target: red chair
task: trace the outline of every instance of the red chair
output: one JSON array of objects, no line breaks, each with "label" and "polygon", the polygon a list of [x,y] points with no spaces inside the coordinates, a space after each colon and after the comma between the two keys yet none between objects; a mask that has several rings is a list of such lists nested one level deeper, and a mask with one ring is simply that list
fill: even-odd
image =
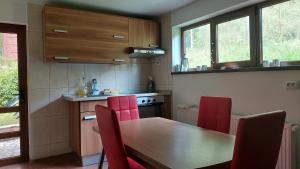
[{"label": "red chair", "polygon": [[231,98],[218,97],[214,97],[202,96],[200,99],[200,103],[198,119],[198,127],[200,127],[217,131],[221,132],[226,133],[228,134],[230,129],[231,109],[232,103]]},{"label": "red chair", "polygon": [[[123,121],[130,120],[139,119],[139,113],[136,96],[132,95],[133,96],[120,96],[108,97],[107,101],[108,107],[115,111],[117,114],[118,120]],[[101,155],[99,167],[99,169],[102,169],[103,163],[104,163],[105,153],[104,149],[103,148]]]},{"label": "red chair", "polygon": [[109,97],[107,101],[108,107],[116,111],[118,119],[121,121],[130,120],[139,119],[139,113],[136,96],[132,95],[134,96],[123,96]]},{"label": "red chair", "polygon": [[97,105],[96,108],[96,113],[99,130],[101,137],[102,143],[105,149],[105,152],[108,160],[109,168],[112,169],[145,169],[145,168],[133,160],[127,157],[124,146],[121,136],[119,124],[117,116],[115,111],[103,106]]},{"label": "red chair", "polygon": [[239,122],[238,127],[235,144],[233,160],[231,165],[231,169],[275,169],[279,154],[283,131],[285,120],[286,112],[282,111],[274,112],[251,116],[245,118],[241,118]]}]

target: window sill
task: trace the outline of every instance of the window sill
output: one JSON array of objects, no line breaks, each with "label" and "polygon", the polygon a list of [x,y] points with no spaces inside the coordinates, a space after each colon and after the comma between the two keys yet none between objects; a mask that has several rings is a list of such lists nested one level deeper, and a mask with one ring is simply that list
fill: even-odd
[{"label": "window sill", "polygon": [[179,72],[171,72],[171,75],[190,74],[197,74],[214,73],[223,73],[240,72],[248,72],[265,71],[276,71],[293,70],[300,70],[300,66],[290,66],[286,67],[250,67],[246,68],[232,69],[221,70],[215,69],[204,71],[197,71]]}]

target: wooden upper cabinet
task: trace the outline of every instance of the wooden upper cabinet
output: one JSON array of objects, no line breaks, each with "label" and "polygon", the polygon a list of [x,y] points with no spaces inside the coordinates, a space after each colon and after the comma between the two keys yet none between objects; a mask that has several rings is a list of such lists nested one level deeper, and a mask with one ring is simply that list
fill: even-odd
[{"label": "wooden upper cabinet", "polygon": [[129,59],[128,53],[129,41],[129,18],[127,17],[113,15],[100,13],[69,9],[51,6],[45,6],[43,13],[44,39],[44,56],[46,62],[73,62],[102,63],[127,62]]},{"label": "wooden upper cabinet", "polygon": [[130,18],[129,21],[129,46],[132,47],[148,48],[152,48],[159,47],[160,45],[160,28],[159,23],[149,20],[133,18]]},{"label": "wooden upper cabinet", "polygon": [[158,23],[154,21],[149,21],[150,29],[149,44],[150,47],[153,48],[160,47],[160,27],[159,23]]}]

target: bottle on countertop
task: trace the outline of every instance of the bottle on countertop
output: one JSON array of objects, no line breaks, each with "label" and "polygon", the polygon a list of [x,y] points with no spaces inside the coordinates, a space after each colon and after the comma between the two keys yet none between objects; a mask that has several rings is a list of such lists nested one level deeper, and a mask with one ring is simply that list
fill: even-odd
[{"label": "bottle on countertop", "polygon": [[86,97],[87,95],[87,87],[86,78],[84,77],[83,76],[80,80],[80,87],[78,91],[78,96],[82,97]]},{"label": "bottle on countertop", "polygon": [[150,76],[148,77],[147,92],[156,92],[156,86],[152,76]]}]

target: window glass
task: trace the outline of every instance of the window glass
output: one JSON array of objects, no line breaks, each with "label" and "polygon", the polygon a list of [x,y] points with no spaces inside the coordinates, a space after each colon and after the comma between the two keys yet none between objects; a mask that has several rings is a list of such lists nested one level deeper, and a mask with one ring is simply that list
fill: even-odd
[{"label": "window glass", "polygon": [[248,16],[246,17],[245,17],[233,20],[223,23],[217,25],[217,57],[218,63],[232,62],[243,61],[249,61],[250,59],[250,37],[249,16]]},{"label": "window glass", "polygon": [[281,61],[299,61],[300,59],[300,0],[292,0],[264,8],[262,10],[262,42],[263,56],[263,60],[270,60],[277,59]]},{"label": "window glass", "polygon": [[211,65],[211,58],[210,31],[210,24],[206,24],[208,25],[201,26],[193,29],[187,30],[184,33],[184,43],[185,57],[189,59],[189,67],[191,68],[195,68],[198,66],[207,65],[209,68]]}]

